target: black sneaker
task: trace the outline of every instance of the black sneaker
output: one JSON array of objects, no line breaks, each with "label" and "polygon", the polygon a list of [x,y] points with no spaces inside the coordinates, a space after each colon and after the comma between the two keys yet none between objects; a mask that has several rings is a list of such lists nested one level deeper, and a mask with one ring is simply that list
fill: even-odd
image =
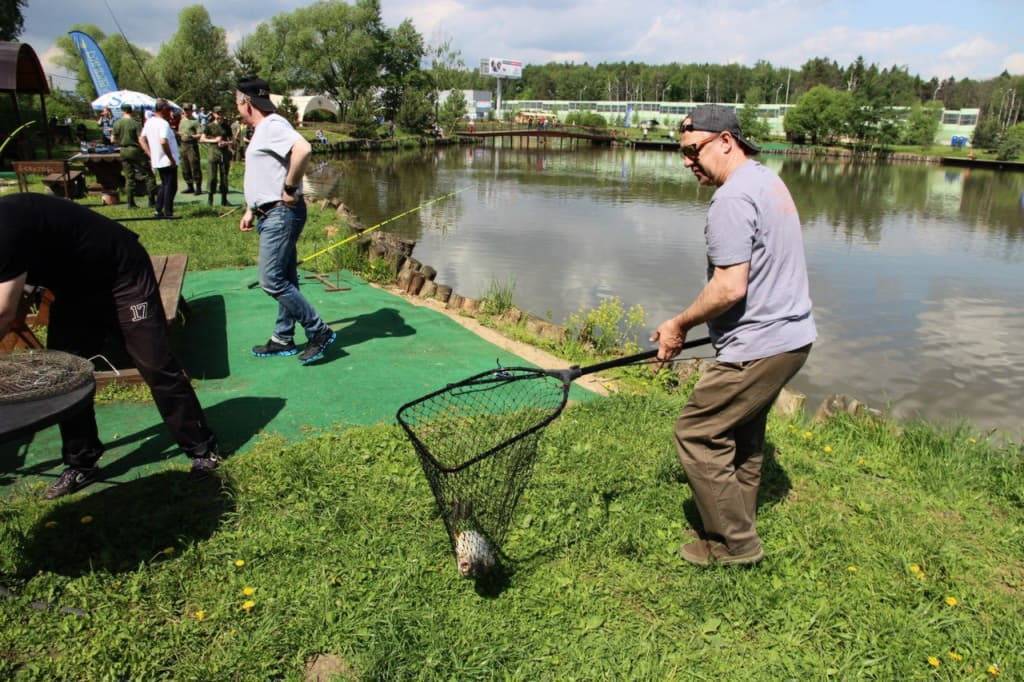
[{"label": "black sneaker", "polygon": [[253,355],[257,357],[290,356],[297,354],[298,350],[293,341],[285,343],[280,343],[271,337],[265,344],[254,346],[252,350]]},{"label": "black sneaker", "polygon": [[222,460],[219,454],[215,452],[209,451],[205,456],[192,458],[190,474],[193,476],[203,476],[211,473],[218,468]]},{"label": "black sneaker", "polygon": [[328,327],[326,330],[313,338],[308,340],[306,345],[299,357],[300,362],[304,365],[312,363],[324,357],[327,348],[335,341],[337,336],[335,332]]},{"label": "black sneaker", "polygon": [[60,475],[57,481],[50,486],[44,494],[44,498],[50,500],[74,493],[84,488],[92,483],[98,478],[99,468],[95,467],[82,468],[68,467]]}]

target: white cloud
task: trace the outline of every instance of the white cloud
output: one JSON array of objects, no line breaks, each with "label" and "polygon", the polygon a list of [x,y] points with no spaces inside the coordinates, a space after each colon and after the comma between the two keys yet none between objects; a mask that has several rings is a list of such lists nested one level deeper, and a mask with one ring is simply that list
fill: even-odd
[{"label": "white cloud", "polygon": [[971,60],[995,56],[1001,52],[1001,48],[990,40],[980,36],[977,36],[969,41],[958,44],[947,50],[943,54],[945,57],[956,60]]},{"label": "white cloud", "polygon": [[1006,57],[1003,63],[1003,69],[1015,75],[1024,74],[1024,53],[1013,53]]}]

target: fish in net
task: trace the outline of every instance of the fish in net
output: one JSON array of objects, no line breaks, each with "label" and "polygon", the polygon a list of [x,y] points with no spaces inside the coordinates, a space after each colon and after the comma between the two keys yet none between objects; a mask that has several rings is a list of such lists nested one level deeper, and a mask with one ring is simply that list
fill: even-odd
[{"label": "fish in net", "polygon": [[91,381],[93,376],[93,365],[89,360],[60,351],[42,350],[28,350],[0,356],[0,404],[15,404],[48,398],[69,393]]},{"label": "fish in net", "polygon": [[[584,375],[611,368],[654,361],[657,351],[649,351],[584,367],[554,370],[517,367],[492,369],[455,383],[402,406],[396,416],[416,451],[448,534],[460,576],[478,578],[490,572],[495,566],[516,507],[531,478],[542,430],[559,416],[566,405],[572,382]],[[684,349],[711,343],[708,338],[687,342]]]}]

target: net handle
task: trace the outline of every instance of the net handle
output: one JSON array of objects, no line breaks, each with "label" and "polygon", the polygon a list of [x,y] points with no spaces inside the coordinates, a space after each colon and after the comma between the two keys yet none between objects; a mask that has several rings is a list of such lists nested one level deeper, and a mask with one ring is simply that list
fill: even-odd
[{"label": "net handle", "polygon": [[[584,367],[574,366],[566,371],[570,382],[582,376],[609,369],[635,364],[649,360],[657,356],[659,349],[653,349],[640,353],[590,365]],[[704,337],[694,340],[685,342],[680,350],[684,350],[706,345],[711,343],[711,337]]]}]

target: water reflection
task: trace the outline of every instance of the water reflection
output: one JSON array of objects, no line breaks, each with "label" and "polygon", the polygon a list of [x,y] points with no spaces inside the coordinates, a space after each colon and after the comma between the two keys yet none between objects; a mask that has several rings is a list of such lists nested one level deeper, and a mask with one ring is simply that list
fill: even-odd
[{"label": "water reflection", "polygon": [[[1020,430],[1014,401],[1024,394],[1024,359],[1018,339],[1024,334],[1024,313],[1016,294],[1024,277],[1024,174],[919,165],[830,162],[764,157],[789,185],[803,220],[812,292],[821,338],[797,384],[813,403],[833,391],[850,393],[876,404],[891,403],[896,412],[943,418],[967,416],[980,425]],[[463,147],[440,150],[345,156],[310,176],[308,188],[313,194],[338,196],[370,225],[460,187],[472,189],[391,224],[389,229],[418,241],[417,256],[439,270],[439,279],[470,296],[482,295],[492,281],[516,280],[516,298],[526,309],[558,320],[611,294],[646,308],[652,326],[687,303],[704,283],[703,226],[711,189],[699,188],[676,154],[617,149],[571,152]]]}]

